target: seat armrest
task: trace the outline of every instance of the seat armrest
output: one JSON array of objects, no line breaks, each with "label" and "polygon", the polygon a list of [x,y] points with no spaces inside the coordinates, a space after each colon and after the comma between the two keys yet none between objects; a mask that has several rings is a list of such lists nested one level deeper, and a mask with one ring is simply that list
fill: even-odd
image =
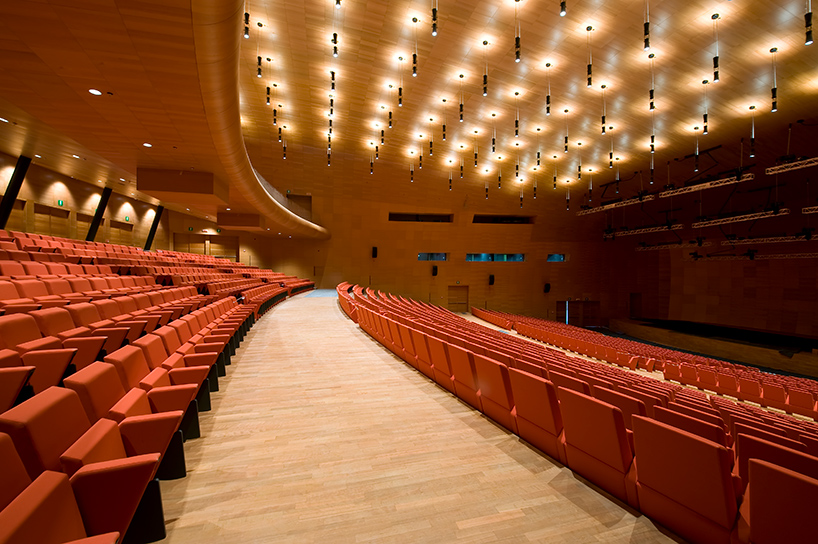
[{"label": "seat armrest", "polygon": [[118,424],[124,446],[128,456],[132,456],[150,453],[157,453],[164,455],[172,437],[180,425],[184,412],[179,410],[129,417]]},{"label": "seat armrest", "polygon": [[96,360],[106,342],[106,337],[102,336],[91,336],[89,337],[83,337],[67,339],[63,342],[63,348],[77,348],[77,353],[72,362],[75,364],[78,370],[86,367]]},{"label": "seat armrest", "polygon": [[208,376],[210,370],[210,366],[192,366],[194,367],[179,368],[175,368],[168,371],[172,385],[181,385],[188,384],[201,385]]},{"label": "seat armrest", "polygon": [[179,410],[186,411],[190,401],[195,398],[199,388],[198,386],[192,384],[190,385],[184,385],[164,387],[157,387],[150,390],[147,394],[151,407],[154,412],[165,412]]}]

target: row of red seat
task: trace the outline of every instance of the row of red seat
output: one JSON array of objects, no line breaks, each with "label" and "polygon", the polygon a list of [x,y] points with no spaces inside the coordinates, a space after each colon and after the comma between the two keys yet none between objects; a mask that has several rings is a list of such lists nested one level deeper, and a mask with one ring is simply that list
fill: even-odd
[{"label": "row of red seat", "polygon": [[0,490],[0,543],[61,542],[78,539],[87,544],[118,542],[120,535],[133,542],[152,542],[165,537],[165,524],[158,478],[168,479],[186,476],[183,442],[200,434],[196,414],[218,385],[210,380],[218,373],[218,356],[242,339],[253,320],[252,310],[229,297],[212,302],[159,328],[65,378],[65,388],[51,387],[0,415],[0,463],[4,468]]},{"label": "row of red seat", "polygon": [[[356,317],[361,327],[400,357],[469,404],[625,502],[688,539],[698,542],[727,542],[732,537],[741,542],[806,540],[815,532],[815,524],[797,504],[801,497],[818,497],[818,458],[806,453],[807,447],[815,453],[818,443],[804,444],[817,437],[799,427],[789,429],[798,440],[764,431],[730,400],[712,404],[704,393],[652,380],[658,386],[651,388],[645,383],[617,383],[626,372],[588,361],[565,364],[570,358],[528,362],[520,357],[509,362],[528,364],[523,370],[500,362],[504,354],[485,347],[482,354],[447,341],[455,338],[429,325],[442,318],[442,309],[353,288],[354,298],[345,293],[352,286],[339,285],[340,306]],[[610,369],[607,374],[595,372],[602,367]],[[587,370],[590,363],[595,373],[579,372]]]},{"label": "row of red seat", "polygon": [[278,283],[272,284],[267,283],[257,287],[242,290],[242,297],[243,303],[251,306],[254,310],[257,318],[264,314],[272,307],[287,298],[289,291],[286,287],[282,287]]},{"label": "row of red seat", "polygon": [[[514,321],[514,315],[472,308],[473,313],[479,317],[510,323],[520,334],[619,365],[663,371],[665,379],[726,395],[808,417],[818,421],[818,382],[809,379],[769,373],[743,365],[683,353],[645,345],[637,350],[640,354],[620,351],[604,344],[609,337],[562,324],[554,325],[544,320],[538,320],[535,326],[532,322]],[[666,359],[655,359],[651,354]],[[629,344],[639,344],[629,340]],[[556,327],[559,333],[553,332]]]}]

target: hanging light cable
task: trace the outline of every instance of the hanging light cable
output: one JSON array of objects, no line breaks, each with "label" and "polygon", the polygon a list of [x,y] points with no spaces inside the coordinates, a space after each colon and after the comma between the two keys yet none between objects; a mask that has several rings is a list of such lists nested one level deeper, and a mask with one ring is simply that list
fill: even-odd
[{"label": "hanging light cable", "polygon": [[478,131],[476,130],[474,131],[473,142],[474,163],[474,167],[478,167],[478,150],[477,137]]},{"label": "hanging light cable", "polygon": [[488,74],[488,68],[487,51],[488,41],[484,39],[483,43],[484,49],[484,61],[485,67],[483,77],[483,96],[487,96]]},{"label": "hanging light cable", "polygon": [[707,89],[709,81],[705,79],[702,81],[703,87],[703,102],[704,107],[703,120],[703,135],[708,135],[708,112]]},{"label": "hanging light cable", "polygon": [[[250,16],[249,12],[245,11],[244,15],[244,32],[243,36],[246,40],[250,38],[249,29],[250,20]],[[246,4],[245,6],[245,10],[246,10]]]},{"label": "hanging light cable", "polygon": [[713,58],[713,82],[716,83],[720,81],[719,76],[719,49],[718,26],[718,22],[721,16],[717,13],[714,13],[711,17],[713,23],[713,27],[715,46],[715,54]]},{"label": "hanging light cable", "polygon": [[650,49],[650,31],[649,8],[649,0],[645,0],[645,9],[644,32],[643,42],[644,44],[644,50],[647,51]]},{"label": "hanging light cable", "polygon": [[550,72],[551,64],[549,61],[546,65],[546,80],[547,86],[546,93],[547,91],[546,98],[546,116],[551,116],[551,93],[550,76]]},{"label": "hanging light cable", "polygon": [[404,58],[401,56],[398,57],[399,63],[399,76],[398,99],[398,107],[403,107],[403,64]]},{"label": "hanging light cable", "polygon": [[417,24],[419,21],[417,17],[413,17],[412,22],[414,23],[413,28],[415,42],[413,54],[413,58],[412,77],[417,77],[418,50],[417,28]]},{"label": "hanging light cable", "polygon": [[655,54],[651,53],[648,55],[650,67],[650,79],[651,85],[649,93],[649,108],[651,111],[655,110]]},{"label": "hanging light cable", "polygon": [[521,26],[519,16],[519,4],[520,0],[515,0],[515,62],[518,63],[521,61]]},{"label": "hanging light cable", "polygon": [[564,145],[564,153],[568,153],[568,116],[569,110],[565,108],[564,113],[565,126]]},{"label": "hanging light cable", "polygon": [[465,76],[463,73],[459,74],[460,86],[460,91],[459,114],[459,122],[463,123],[464,107],[463,80]]},{"label": "hanging light cable", "polygon": [[577,169],[577,181],[581,181],[582,177],[582,158],[581,147],[582,143],[581,142],[577,142],[578,152],[578,160],[579,158]]},{"label": "hanging light cable", "polygon": [[612,133],[611,138],[611,146],[609,154],[609,169],[613,169],[614,149],[614,138]]},{"label": "hanging light cable", "polygon": [[331,43],[333,44],[332,55],[337,58],[339,54],[338,47],[338,36],[337,32],[333,32]]},{"label": "hanging light cable", "polygon": [[519,138],[519,126],[520,122],[519,109],[518,99],[519,95],[519,91],[515,91],[515,134],[515,138]]},{"label": "hanging light cable", "polygon": [[493,155],[496,151],[496,123],[495,121],[496,113],[491,113],[493,129],[492,131],[491,148],[491,152]]},{"label": "hanging light cable", "polygon": [[806,0],[806,11],[804,16],[805,22],[805,47],[813,44],[812,14],[811,0]]},{"label": "hanging light cable", "polygon": [[650,143],[650,153],[653,154],[655,153],[655,113],[651,112],[651,123],[652,127]]},{"label": "hanging light cable", "polygon": [[434,119],[430,117],[429,120],[429,156],[433,156],[433,131],[432,124],[434,120]]},{"label": "hanging light cable", "polygon": [[772,59],[772,70],[773,76],[771,92],[772,100],[771,112],[778,112],[777,103],[777,73],[776,58],[776,54],[778,50],[775,46],[770,51]]},{"label": "hanging light cable", "polygon": [[566,1],[565,0],[561,0],[560,3],[560,7],[559,16],[561,17],[565,17],[567,13],[566,5]]},{"label": "hanging light cable", "polygon": [[750,152],[749,157],[754,159],[755,155],[755,112],[756,106],[752,104],[749,108],[751,115],[751,129],[750,148]]},{"label": "hanging light cable", "polygon": [[437,25],[438,21],[437,14],[438,16],[438,0],[431,0],[432,26],[432,30],[431,32],[432,36],[437,36],[438,29]]},{"label": "hanging light cable", "polygon": [[541,164],[541,155],[540,138],[540,134],[541,128],[537,126],[536,132],[537,130],[537,152],[536,154],[537,166],[538,168]]},{"label": "hanging light cable", "polygon": [[606,134],[606,102],[605,91],[607,87],[605,84],[601,85],[602,104],[601,127],[601,134]]},{"label": "hanging light cable", "polygon": [[443,104],[443,112],[442,133],[442,140],[446,142],[446,119],[447,121],[446,112],[446,105],[447,99],[443,98],[442,100]]},{"label": "hanging light cable", "polygon": [[556,190],[557,188],[558,166],[557,168],[557,155],[553,155],[554,163],[553,184],[553,189]]},{"label": "hanging light cable", "polygon": [[586,27],[587,35],[588,53],[587,76],[587,87],[592,87],[592,50],[591,33],[594,29],[590,25]]},{"label": "hanging light cable", "polygon": [[695,157],[694,172],[699,172],[699,135],[698,133],[699,127],[695,125],[694,130],[696,143],[695,152]]},{"label": "hanging light cable", "polygon": [[389,91],[389,97],[390,107],[388,113],[388,128],[392,129],[393,113],[391,106],[392,94],[393,85],[389,83],[388,87]]}]

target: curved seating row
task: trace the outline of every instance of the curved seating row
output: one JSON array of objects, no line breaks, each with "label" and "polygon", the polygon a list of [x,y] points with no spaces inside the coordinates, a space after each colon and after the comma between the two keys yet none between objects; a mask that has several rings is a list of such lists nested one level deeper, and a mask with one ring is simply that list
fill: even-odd
[{"label": "curved seating row", "polygon": [[760,415],[731,401],[598,363],[550,354],[537,360],[514,349],[516,341],[510,337],[504,342],[489,332],[479,339],[474,328],[463,326],[470,334],[455,335],[451,324],[458,323],[442,309],[345,284],[338,286],[341,308],[350,308],[361,328],[402,359],[476,409],[616,497],[692,542],[780,542],[776,525],[787,524],[787,534],[794,539],[810,540],[818,527],[812,516],[799,515],[804,509],[767,508],[769,497],[759,498],[754,491],[757,473],[765,492],[791,503],[793,492],[813,496],[818,492],[818,427],[782,417],[774,425],[760,422]]}]

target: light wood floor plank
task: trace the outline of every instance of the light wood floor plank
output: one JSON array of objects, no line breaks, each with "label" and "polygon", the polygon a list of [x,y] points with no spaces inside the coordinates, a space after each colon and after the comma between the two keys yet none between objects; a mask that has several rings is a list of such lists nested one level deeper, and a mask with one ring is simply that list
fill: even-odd
[{"label": "light wood floor plank", "polygon": [[213,397],[213,411],[201,414],[202,438],[185,443],[189,474],[185,479],[161,482],[170,544],[272,542],[290,543],[451,542],[668,542],[677,540],[656,528],[648,519],[614,501],[449,394],[384,349],[342,315],[334,298],[298,296],[275,307],[252,328]]}]

